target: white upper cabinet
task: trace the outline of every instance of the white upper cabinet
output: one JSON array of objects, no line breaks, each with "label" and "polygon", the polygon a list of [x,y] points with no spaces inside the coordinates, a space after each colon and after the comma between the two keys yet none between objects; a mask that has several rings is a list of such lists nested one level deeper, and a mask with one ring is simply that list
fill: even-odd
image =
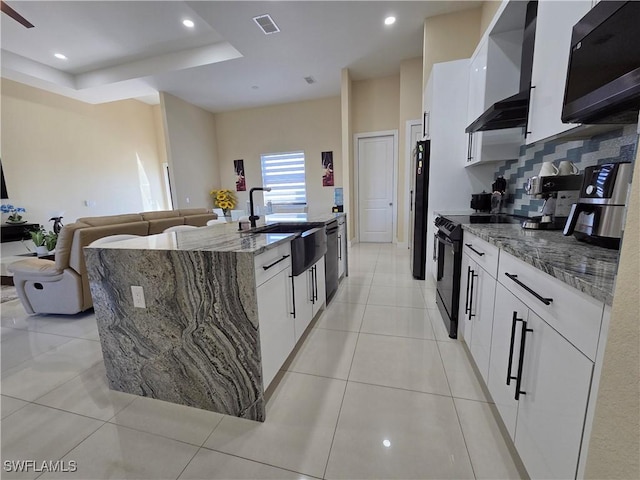
[{"label": "white upper cabinet", "polygon": [[578,1],[540,1],[538,5],[532,78],[532,86],[526,143],[530,144],[558,134],[577,126],[576,124],[566,124],[561,122],[561,113],[564,95],[572,28],[592,7],[592,0],[580,0]]},{"label": "white upper cabinet", "polygon": [[[497,19],[480,41],[470,61],[467,118],[467,126],[473,122],[495,103],[518,93],[520,88],[520,64],[524,23],[524,8],[520,2],[506,2],[497,14]],[[479,131],[468,134],[466,166],[490,162],[518,159],[520,147],[523,143],[523,128],[510,128],[497,130]]]}]

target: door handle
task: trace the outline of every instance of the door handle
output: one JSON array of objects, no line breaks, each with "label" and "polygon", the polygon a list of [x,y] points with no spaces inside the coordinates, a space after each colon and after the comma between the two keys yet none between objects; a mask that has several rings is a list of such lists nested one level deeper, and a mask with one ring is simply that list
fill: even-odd
[{"label": "door handle", "polygon": [[413,209],[412,206],[413,208],[413,191],[410,191],[410,211],[414,210]]},{"label": "door handle", "polygon": [[389,206],[392,206],[394,204],[391,202],[389,202]]}]

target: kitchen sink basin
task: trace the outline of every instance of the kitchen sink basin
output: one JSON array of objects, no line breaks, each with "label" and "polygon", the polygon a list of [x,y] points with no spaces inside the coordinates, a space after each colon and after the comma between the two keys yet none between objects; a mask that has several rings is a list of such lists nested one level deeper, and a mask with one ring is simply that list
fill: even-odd
[{"label": "kitchen sink basin", "polygon": [[291,253],[292,275],[296,276],[304,272],[313,265],[327,253],[327,245],[326,230],[324,226],[318,227],[311,226],[308,224],[285,223],[260,227],[252,230],[253,233],[293,233],[297,234],[291,243]]}]

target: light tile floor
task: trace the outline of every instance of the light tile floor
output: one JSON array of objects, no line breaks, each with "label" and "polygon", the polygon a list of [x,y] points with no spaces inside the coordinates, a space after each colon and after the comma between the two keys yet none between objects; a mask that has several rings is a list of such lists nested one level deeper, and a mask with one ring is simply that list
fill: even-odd
[{"label": "light tile floor", "polygon": [[282,376],[267,404],[267,421],[260,423],[108,390],[95,318],[92,312],[74,316],[27,316],[17,299],[1,305],[2,409],[2,460],[24,460],[77,462],[76,473],[2,472],[2,478],[141,479],[256,479],[317,478],[337,479],[520,478],[525,477],[518,460],[513,458],[462,343],[449,338],[435,303],[435,284],[411,278],[407,250],[381,244],[358,244],[349,250],[350,274],[341,284],[332,304],[318,317],[292,358],[284,366]]}]

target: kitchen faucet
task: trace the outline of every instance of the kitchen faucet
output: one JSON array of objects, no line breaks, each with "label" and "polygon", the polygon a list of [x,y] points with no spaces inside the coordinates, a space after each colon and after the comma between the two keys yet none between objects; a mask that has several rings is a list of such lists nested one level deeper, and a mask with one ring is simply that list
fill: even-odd
[{"label": "kitchen faucet", "polygon": [[250,189],[250,214],[249,219],[251,228],[256,228],[256,221],[261,217],[254,215],[254,206],[253,195],[254,191],[267,191],[267,192],[271,191],[271,187],[255,187]]}]

